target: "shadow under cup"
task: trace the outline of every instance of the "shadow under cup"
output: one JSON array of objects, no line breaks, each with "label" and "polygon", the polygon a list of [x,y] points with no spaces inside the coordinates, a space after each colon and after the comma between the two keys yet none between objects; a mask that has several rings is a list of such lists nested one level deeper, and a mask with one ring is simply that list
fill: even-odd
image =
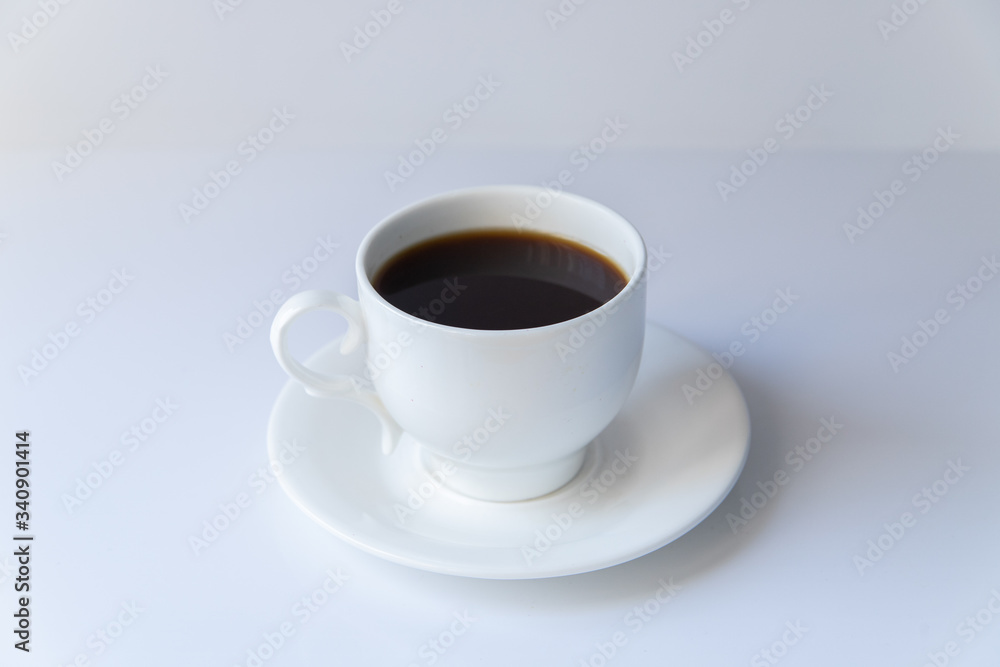
[{"label": "shadow under cup", "polygon": [[[550,493],[569,482],[581,469],[588,445],[611,421],[627,399],[639,368],[645,323],[645,247],[640,235],[625,219],[604,206],[575,195],[530,186],[496,186],[458,191],[420,202],[385,219],[369,232],[359,248],[356,268],[367,339],[368,366],[377,395],[387,411],[406,434],[420,444],[423,462],[429,471],[449,471],[438,477],[452,490],[476,498],[499,501],[525,500]],[[395,308],[374,289],[372,280],[385,263],[403,250],[435,237],[479,230],[531,231],[574,241],[606,257],[629,278],[624,288],[608,301],[585,315],[550,325],[527,329],[499,330],[466,329],[429,322]]]}]

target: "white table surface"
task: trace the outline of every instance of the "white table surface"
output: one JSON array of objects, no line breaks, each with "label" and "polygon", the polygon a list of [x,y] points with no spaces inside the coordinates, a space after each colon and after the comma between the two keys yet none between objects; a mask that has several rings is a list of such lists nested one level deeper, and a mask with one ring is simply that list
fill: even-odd
[{"label": "white table surface", "polygon": [[[270,408],[285,379],[270,351],[265,325],[231,351],[223,338],[273,289],[293,292],[281,277],[323,237],[341,245],[304,285],[356,293],[352,258],[365,231],[390,211],[430,194],[472,184],[542,181],[567,162],[568,153],[452,151],[390,194],[380,177],[392,154],[277,153],[252,165],[200,217],[185,225],[176,209],[192,185],[227,156],[164,152],[99,156],[61,185],[45,173],[46,155],[4,160],[0,279],[2,302],[2,429],[10,442],[16,430],[30,430],[33,456],[32,653],[24,657],[5,640],[3,664],[96,665],[248,664],[248,652],[288,621],[295,632],[265,665],[431,665],[425,646],[467,611],[476,621],[436,663],[578,665],[621,631],[628,641],[608,664],[768,664],[758,652],[788,638],[786,622],[808,629],[780,661],[786,665],[920,664],[952,640],[960,651],[953,664],[988,665],[1000,654],[1000,617],[971,636],[956,626],[986,607],[1000,584],[997,423],[1000,281],[988,282],[960,311],[947,294],[999,251],[997,157],[949,152],[852,245],[841,226],[899,173],[906,154],[779,154],[726,204],[714,189],[734,154],[609,152],[576,179],[572,189],[618,209],[639,228],[649,245],[672,255],[649,281],[648,317],[716,352],[740,340],[748,347],[732,368],[749,404],[753,434],[748,463],[734,490],[715,512],[683,538],[641,559],[599,572],[550,580],[499,582],[431,574],[388,563],[340,542],[296,508],[277,486],[252,477],[266,463],[265,434]],[[894,373],[886,356],[940,308],[950,319],[910,362]],[[253,501],[215,541],[196,555],[189,539],[242,492]],[[71,320],[81,330],[39,374],[22,381],[17,369]],[[736,535],[727,517],[780,469],[789,479]],[[907,510],[916,521],[882,558],[860,573],[856,558]],[[740,329],[774,301],[775,290],[790,290],[799,300],[754,342]],[[122,464],[71,512],[64,499],[116,449]],[[115,270],[135,277],[90,323],[77,305],[107,286]],[[180,406],[132,452],[120,435],[153,415],[158,398]],[[344,328],[334,316],[297,329],[292,344],[303,355]],[[293,605],[323,585],[328,569],[348,576],[341,589],[307,619]],[[640,625],[625,618],[669,580],[682,587],[670,603]],[[825,417],[843,427],[808,463],[785,458],[815,435]],[[913,498],[943,476],[951,461],[969,469],[929,508]],[[142,611],[110,646],[98,637],[134,602]],[[13,545],[13,476],[7,472],[0,494],[8,499],[0,539]],[[2,609],[14,611],[13,575],[2,573]],[[9,547],[0,562],[11,569]]]}]

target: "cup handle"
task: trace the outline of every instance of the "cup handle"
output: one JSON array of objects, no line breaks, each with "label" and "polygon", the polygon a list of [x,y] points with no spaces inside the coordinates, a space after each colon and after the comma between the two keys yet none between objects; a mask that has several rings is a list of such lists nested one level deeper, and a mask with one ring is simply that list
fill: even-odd
[{"label": "cup handle", "polygon": [[384,454],[391,454],[403,431],[389,415],[377,394],[372,390],[362,387],[348,375],[328,375],[308,368],[293,357],[287,346],[286,335],[291,323],[303,313],[318,310],[326,310],[338,313],[347,320],[348,329],[341,341],[339,350],[342,355],[351,354],[366,338],[363,312],[358,302],[342,294],[326,290],[309,290],[294,295],[283,304],[276,314],[271,327],[270,337],[272,348],[279,364],[290,376],[303,384],[307,393],[315,397],[347,399],[360,403],[374,412],[381,422],[381,446]]}]

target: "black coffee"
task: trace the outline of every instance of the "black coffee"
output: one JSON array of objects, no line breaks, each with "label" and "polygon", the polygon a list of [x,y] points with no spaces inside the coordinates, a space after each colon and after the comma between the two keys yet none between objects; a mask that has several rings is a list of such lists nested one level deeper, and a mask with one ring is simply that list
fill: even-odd
[{"label": "black coffee", "polygon": [[539,327],[571,319],[592,311],[615,296],[626,285],[627,277],[609,259],[575,242],[539,233],[498,230],[481,230],[437,237],[410,247],[389,259],[374,277],[373,285],[380,295],[397,308],[428,321],[467,329],[504,330]]}]

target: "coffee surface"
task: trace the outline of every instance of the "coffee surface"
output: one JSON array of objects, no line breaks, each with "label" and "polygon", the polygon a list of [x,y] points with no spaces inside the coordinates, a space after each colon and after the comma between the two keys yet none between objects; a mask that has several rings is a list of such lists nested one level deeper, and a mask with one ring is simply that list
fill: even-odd
[{"label": "coffee surface", "polygon": [[574,318],[594,310],[620,292],[628,280],[621,270],[606,257],[578,243],[542,233],[499,230],[478,230],[433,238],[405,249],[388,260],[374,276],[373,285],[378,293],[396,308],[431,322],[469,329],[492,330],[524,329],[549,325]]}]

